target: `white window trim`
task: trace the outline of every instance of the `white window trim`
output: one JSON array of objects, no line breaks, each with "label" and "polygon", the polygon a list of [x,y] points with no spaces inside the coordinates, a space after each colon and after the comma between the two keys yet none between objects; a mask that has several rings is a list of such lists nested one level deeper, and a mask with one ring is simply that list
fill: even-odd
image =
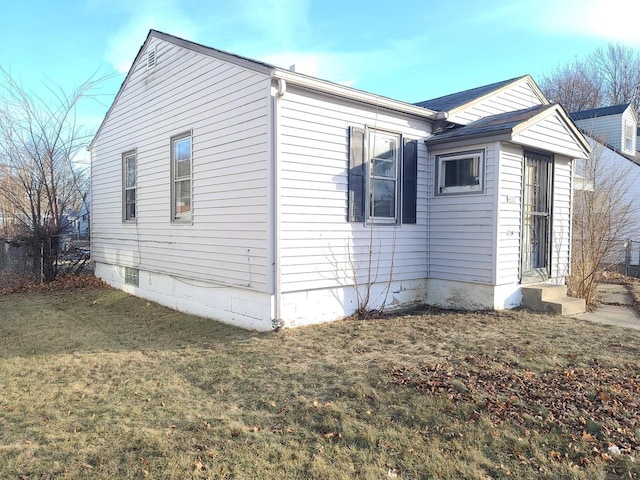
[{"label": "white window trim", "polygon": [[[138,165],[137,152],[134,148],[134,150],[128,151],[122,154],[122,208],[122,218],[124,223],[135,223],[137,219],[138,208],[137,203],[137,179],[138,181],[137,169]],[[127,187],[127,159],[133,156],[135,163],[135,175],[136,181],[134,187]],[[131,218],[127,218],[127,200],[126,195],[128,190],[134,190],[135,192],[134,206],[135,210],[135,215]]]},{"label": "white window trim", "polygon": [[[402,192],[401,188],[402,184],[402,155],[403,137],[401,133],[380,129],[366,127],[365,151],[366,167],[366,177],[365,216],[367,224],[381,224],[398,225],[400,222],[400,204]],[[396,138],[396,160],[395,193],[394,216],[388,217],[374,216],[372,210],[372,199],[373,195],[372,188],[372,180],[374,179],[372,165],[373,161],[371,143],[373,137],[376,133]],[[388,177],[378,177],[381,178],[390,178]]]},{"label": "white window trim", "polygon": [[[480,194],[484,193],[485,170],[485,150],[473,150],[469,151],[458,152],[436,155],[436,171],[435,194],[437,196],[468,194]],[[477,185],[469,185],[445,187],[445,163],[470,158],[477,158],[479,159],[479,180]]]},{"label": "white window trim", "polygon": [[[171,221],[174,223],[180,223],[184,224],[188,223],[192,223],[193,213],[193,138],[192,131],[188,131],[171,137],[170,143],[171,179]],[[175,170],[175,150],[174,148],[175,142],[185,139],[185,138],[189,138],[189,158],[190,162],[189,177],[186,176],[177,178]],[[182,213],[178,213],[176,209],[175,186],[178,181],[183,181],[185,180],[189,180],[190,189],[189,193],[190,203],[190,208],[188,212]]]},{"label": "white window trim", "polygon": [[[629,153],[634,154],[635,152],[634,138],[637,130],[631,122],[625,121],[623,129],[623,151]],[[631,146],[627,147],[627,139],[629,142]]]}]

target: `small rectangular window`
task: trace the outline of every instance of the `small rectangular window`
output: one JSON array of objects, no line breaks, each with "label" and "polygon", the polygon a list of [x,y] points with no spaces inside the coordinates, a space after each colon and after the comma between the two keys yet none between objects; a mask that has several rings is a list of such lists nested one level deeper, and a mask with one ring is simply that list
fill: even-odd
[{"label": "small rectangular window", "polygon": [[137,287],[139,287],[139,270],[136,268],[129,267],[125,267],[125,284]]},{"label": "small rectangular window", "polygon": [[633,138],[634,138],[635,130],[633,125],[629,123],[625,123],[624,134],[624,147],[626,151],[630,153],[634,153]]},{"label": "small rectangular window", "polygon": [[172,138],[171,143],[171,148],[172,166],[171,170],[172,178],[172,219],[175,221],[187,221],[191,220],[191,207],[192,193],[191,182],[192,168],[191,133],[188,133]]},{"label": "small rectangular window", "polygon": [[136,152],[128,152],[123,155],[123,217],[124,221],[135,221],[136,217],[136,201],[137,179],[137,169]]},{"label": "small rectangular window", "polygon": [[484,169],[483,160],[483,151],[470,151],[436,156],[437,176],[437,180],[436,195],[458,194],[465,193],[479,193],[483,191],[483,173]]}]

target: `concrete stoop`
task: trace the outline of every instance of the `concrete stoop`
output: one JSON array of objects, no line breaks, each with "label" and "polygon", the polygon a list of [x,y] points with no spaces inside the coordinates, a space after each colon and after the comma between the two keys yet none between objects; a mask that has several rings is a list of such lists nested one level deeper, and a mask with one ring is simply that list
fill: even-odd
[{"label": "concrete stoop", "polygon": [[567,296],[567,289],[565,285],[540,284],[538,285],[522,286],[522,307],[538,312],[551,313],[563,315],[572,315],[586,312],[586,304],[584,299],[576,298]]}]

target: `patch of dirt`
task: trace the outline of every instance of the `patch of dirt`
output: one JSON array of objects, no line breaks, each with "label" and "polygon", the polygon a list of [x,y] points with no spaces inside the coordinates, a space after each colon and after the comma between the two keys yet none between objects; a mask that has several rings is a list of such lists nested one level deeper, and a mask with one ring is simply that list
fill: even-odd
[{"label": "patch of dirt", "polygon": [[[610,447],[616,446],[621,453],[630,454],[639,450],[640,439],[635,434],[640,428],[640,373],[635,365],[628,364],[617,367],[604,367],[594,359],[587,368],[567,368],[537,373],[515,369],[485,355],[466,358],[466,365],[456,366],[448,363],[426,364],[415,367],[401,367],[391,371],[391,384],[401,387],[413,388],[427,395],[445,395],[454,402],[474,403],[474,415],[488,414],[494,423],[514,422],[527,429],[563,432],[571,437],[574,453],[582,459],[592,455],[607,455]],[[575,445],[583,441],[592,447],[591,451],[582,451]]]},{"label": "patch of dirt", "polygon": [[46,283],[25,282],[22,278],[16,278],[14,282],[0,290],[0,294],[8,294],[22,292],[38,292],[49,291],[53,292],[82,289],[97,288],[110,288],[107,284],[97,277],[92,274],[65,274],[57,277],[54,281]]}]

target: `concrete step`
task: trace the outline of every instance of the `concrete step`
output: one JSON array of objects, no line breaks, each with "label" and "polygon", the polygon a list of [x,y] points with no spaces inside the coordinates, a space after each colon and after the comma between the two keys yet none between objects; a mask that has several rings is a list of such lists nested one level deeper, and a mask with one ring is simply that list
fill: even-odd
[{"label": "concrete step", "polygon": [[542,284],[535,285],[522,286],[523,302],[538,302],[551,301],[557,299],[567,297],[567,289],[566,285]]},{"label": "concrete step", "polygon": [[522,291],[523,297],[522,302],[522,306],[532,311],[565,315],[572,315],[586,312],[586,304],[584,299],[569,297],[566,295],[567,291],[566,286],[562,285],[540,284],[522,287]]},{"label": "concrete step", "polygon": [[563,298],[545,302],[546,312],[564,315],[573,315],[587,312],[586,311],[586,304],[585,299],[569,297],[568,296]]}]

